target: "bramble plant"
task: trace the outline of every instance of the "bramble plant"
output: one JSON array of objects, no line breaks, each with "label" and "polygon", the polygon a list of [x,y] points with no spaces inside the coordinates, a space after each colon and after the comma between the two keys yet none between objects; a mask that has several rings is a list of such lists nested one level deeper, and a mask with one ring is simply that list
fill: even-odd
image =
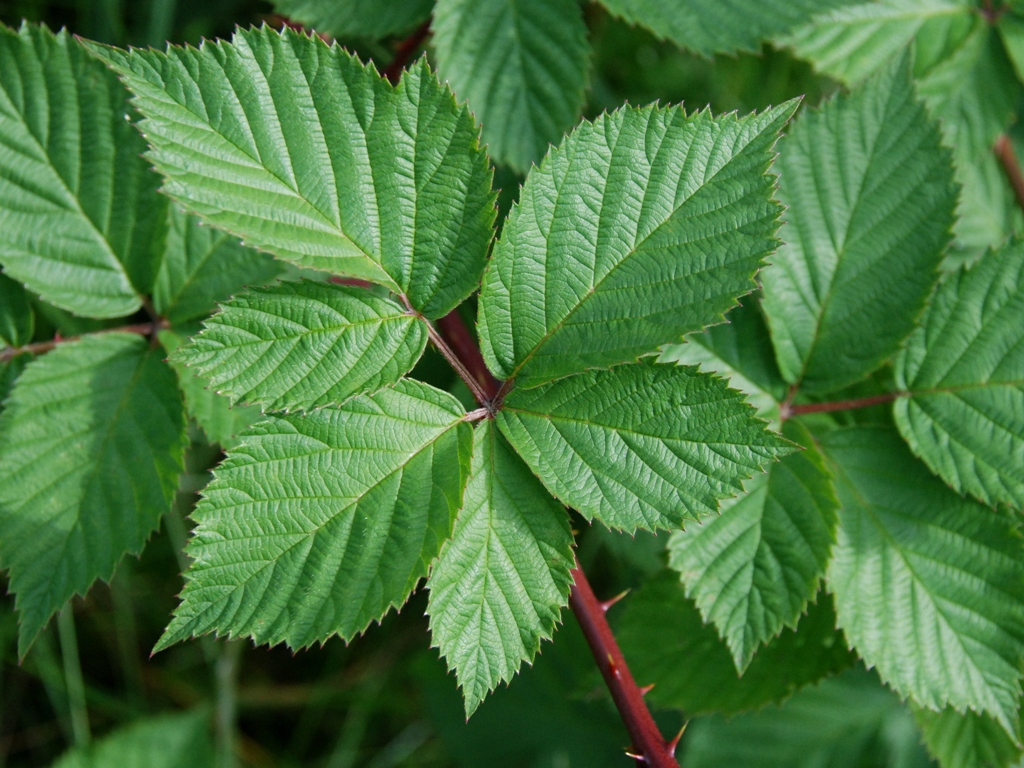
[{"label": "bramble plant", "polygon": [[[34,25],[0,29],[0,362],[0,556],[19,615],[18,652],[23,658],[55,613],[70,632],[65,605],[142,548],[174,501],[192,420],[226,452],[196,507],[181,600],[155,650],[210,633],[295,649],[359,635],[425,586],[431,638],[460,686],[467,718],[552,637],[567,605],[576,616],[642,765],[679,765],[646,704],[697,715],[755,710],[861,662],[911,706],[923,741],[942,766],[1007,765],[1020,758],[1024,590],[1024,243],[1009,235],[1019,215],[999,164],[1018,182],[1008,129],[1023,91],[1012,66],[1024,64],[1024,9],[954,0],[716,4],[605,0],[609,11],[701,54],[748,50],[771,38],[849,86],[817,107],[794,99],[744,116],[663,105],[618,108],[577,124],[587,78],[586,23],[575,0],[375,3],[280,0],[278,10],[327,34],[378,37],[415,30],[384,75],[335,43],[288,27],[238,29],[231,40],[147,50],[113,48]],[[685,740],[686,765],[746,764],[760,728],[790,728],[771,764],[827,764],[829,748],[860,766],[879,738],[897,752],[918,737],[880,736],[894,706],[863,669],[830,679],[760,716],[698,720]],[[624,600],[613,631],[574,554],[574,526],[587,522],[625,533],[666,531],[668,567]],[[496,161],[528,174],[499,226],[493,168],[476,121]],[[447,392],[414,376],[428,345],[450,362],[463,387]],[[88,320],[73,339],[35,328],[41,305]],[[857,708],[859,722],[831,735],[793,724],[842,709]],[[425,57],[409,65],[431,15],[441,81]]]}]

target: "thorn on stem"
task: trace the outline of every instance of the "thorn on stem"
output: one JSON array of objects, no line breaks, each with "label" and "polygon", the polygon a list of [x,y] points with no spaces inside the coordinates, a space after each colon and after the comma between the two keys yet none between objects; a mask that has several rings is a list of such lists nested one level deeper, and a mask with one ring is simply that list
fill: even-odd
[{"label": "thorn on stem", "polygon": [[646,763],[646,758],[642,755],[637,754],[627,751],[625,752],[626,756],[632,758],[638,762],[642,763]]},{"label": "thorn on stem", "polygon": [[600,603],[600,606],[603,612],[607,613],[608,610],[627,595],[631,591],[627,589],[615,596],[607,600]]},{"label": "thorn on stem", "polygon": [[646,696],[656,685],[653,683],[646,686],[641,687],[640,692],[642,696]]},{"label": "thorn on stem", "polygon": [[684,723],[677,734],[672,741],[667,744],[667,749],[670,755],[674,757],[677,748],[686,729],[688,723]]}]

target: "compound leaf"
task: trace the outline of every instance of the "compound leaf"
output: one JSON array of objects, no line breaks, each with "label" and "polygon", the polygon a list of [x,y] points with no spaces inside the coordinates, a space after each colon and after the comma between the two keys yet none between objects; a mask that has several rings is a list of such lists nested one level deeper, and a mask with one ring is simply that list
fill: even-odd
[{"label": "compound leaf", "polygon": [[198,524],[186,551],[192,559],[181,603],[156,650],[188,637],[214,631],[222,635],[251,637],[258,643],[281,643],[297,649],[337,634],[348,640],[406,600],[449,536],[461,502],[472,449],[472,431],[458,402],[450,395],[405,378],[393,388],[356,398],[338,408],[323,408],[304,415],[273,417],[251,427],[216,471],[193,515]]},{"label": "compound leaf", "polygon": [[128,316],[141,307],[140,293],[148,292],[152,279],[152,239],[160,207],[156,193],[159,180],[140,156],[146,145],[133,126],[128,94],[115,76],[88,55],[81,45],[64,31],[55,36],[43,27],[25,25],[17,33],[0,24],[0,223],[0,261],[8,275],[20,281],[54,305],[83,316],[109,318]]},{"label": "compound leaf", "polygon": [[741,304],[726,315],[726,322],[688,336],[684,342],[663,346],[657,362],[684,365],[699,365],[704,372],[714,372],[726,378],[731,388],[741,391],[757,409],[759,416],[771,422],[779,421],[781,401],[786,397],[786,384],[779,371],[772,349],[770,335],[755,298],[747,297]]},{"label": "compound leaf", "polygon": [[391,385],[413,367],[426,347],[427,335],[426,325],[393,300],[375,295],[361,288],[306,281],[250,290],[222,305],[222,310],[207,321],[202,332],[174,355],[175,360],[195,369],[210,380],[216,389],[236,402],[265,405],[268,410],[304,409],[343,402],[350,397]]},{"label": "compound leaf", "polygon": [[590,49],[582,13],[578,0],[439,0],[434,14],[433,39],[440,75],[448,81],[458,96],[466,99],[483,127],[483,137],[493,158],[523,172],[542,158],[550,143],[555,143],[579,120],[587,79]]},{"label": "compound leaf", "polygon": [[656,684],[646,697],[654,706],[683,709],[688,715],[715,712],[735,713],[758,708],[787,698],[800,688],[850,666],[855,660],[835,626],[835,614],[830,596],[822,594],[801,619],[797,631],[786,629],[757,653],[740,678],[730,652],[712,627],[704,624],[697,608],[686,596],[676,574],[668,572],[650,580],[623,601],[625,607],[613,622],[616,635],[638,682]]},{"label": "compound leaf", "polygon": [[385,3],[371,0],[273,0],[274,7],[279,13],[323,33],[338,37],[356,37],[376,40],[408,31],[429,17],[434,0],[389,0]]},{"label": "compound leaf", "polygon": [[543,639],[551,639],[561,608],[567,604],[574,561],[568,515],[515,454],[488,419],[476,428],[471,475],[452,539],[447,542],[426,584],[431,592],[427,610],[433,639],[460,682],[468,718],[497,683],[510,680],[524,661],[531,663]]},{"label": "compound leaf", "polygon": [[1024,508],[1024,323],[1024,241],[1016,241],[984,257],[974,267],[948,275],[937,290],[926,313],[895,364],[897,387],[911,393],[895,402],[896,424],[916,455],[958,492],[970,494],[989,504],[1001,502]]},{"label": "compound leaf", "polygon": [[571,376],[529,390],[513,389],[495,418],[500,429],[553,495],[570,507],[615,529],[671,529],[716,512],[718,500],[742,492],[742,481],[761,471],[767,463],[792,451],[791,444],[767,430],[740,393],[729,389],[721,379],[688,367],[657,365],[649,361]]},{"label": "compound leaf", "polygon": [[722,513],[686,530],[673,533],[669,541],[670,567],[679,572],[689,597],[695,601],[705,621],[713,623],[731,651],[738,672],[744,672],[758,647],[777,635],[785,627],[794,627],[816,592],[827,565],[835,535],[838,503],[824,462],[807,430],[789,421],[783,433],[806,449],[771,465],[766,475],[759,475],[745,483],[745,495],[722,503]]},{"label": "compound leaf", "polygon": [[682,108],[623,108],[580,126],[532,172],[511,212],[486,273],[480,301],[479,331],[485,359],[496,376],[528,386],[591,368],[629,361],[716,321],[754,286],[753,274],[777,244],[775,237],[780,206],[772,200],[774,178],[767,173],[777,135],[798,105],[790,102],[757,115],[712,117],[707,111],[688,116]]},{"label": "compound leaf", "polygon": [[704,2],[700,0],[681,0],[668,4],[660,0],[601,0],[602,4],[613,14],[631,23],[643,26],[660,38],[705,55],[760,50],[762,41],[787,32],[804,22],[810,15],[848,4],[850,0],[733,0],[729,2]]},{"label": "compound leaf", "polygon": [[201,709],[187,713],[163,715],[140,720],[117,730],[91,746],[71,750],[59,759],[51,768],[111,768],[116,765],[122,768],[212,768],[216,762],[209,736],[209,714]]},{"label": "compound leaf", "polygon": [[0,527],[0,562],[10,570],[10,585],[20,617],[19,653],[23,656],[48,619],[75,594],[84,594],[96,579],[108,580],[124,553],[138,553],[172,502],[182,465],[184,420],[174,373],[161,362],[162,351],[151,349],[145,339],[134,334],[113,333],[93,336],[61,346],[29,364],[16,383],[0,420]]},{"label": "compound leaf", "polygon": [[839,624],[867,664],[875,666],[884,681],[919,704],[937,710],[949,706],[989,713],[1016,739],[1021,659],[1024,654],[1024,545],[1008,515],[955,495],[910,454],[894,430],[882,427],[860,427],[825,434],[822,443],[834,471],[841,506],[838,539],[827,580],[836,599]]},{"label": "compound leaf", "polygon": [[247,243],[304,266],[377,282],[406,295],[417,309],[431,317],[443,316],[478,285],[490,241],[495,213],[490,170],[472,118],[421,60],[394,86],[339,47],[288,29],[280,32],[265,28],[237,31],[231,42],[206,42],[197,48],[169,46],[166,53],[136,50],[125,52],[91,43],[91,49],[123,76],[145,118],[140,125],[151,145],[150,157],[165,178],[165,192],[209,223],[244,238]]},{"label": "compound leaf", "polygon": [[246,286],[264,284],[282,272],[282,266],[268,255],[243,246],[230,235],[201,225],[199,220],[180,211],[174,206],[169,206],[166,230],[161,257],[153,290],[153,303],[158,313],[174,324],[206,317],[218,302],[225,300]]},{"label": "compound leaf", "polygon": [[32,339],[35,326],[35,316],[27,294],[21,284],[0,272],[0,350],[4,345],[18,347],[29,343]]},{"label": "compound leaf", "polygon": [[761,275],[765,309],[781,370],[788,381],[812,392],[838,389],[866,377],[895,351],[910,331],[938,277],[937,269],[949,239],[957,197],[950,152],[941,146],[939,130],[916,98],[905,59],[885,69],[848,95],[839,95],[818,111],[803,115],[780,145],[780,197],[787,206],[784,244]]},{"label": "compound leaf", "polygon": [[915,707],[914,715],[921,730],[922,738],[931,754],[937,759],[941,768],[1004,768],[1024,757],[1024,753],[998,722],[987,716],[970,711],[961,713],[952,708],[946,708],[941,713]]}]

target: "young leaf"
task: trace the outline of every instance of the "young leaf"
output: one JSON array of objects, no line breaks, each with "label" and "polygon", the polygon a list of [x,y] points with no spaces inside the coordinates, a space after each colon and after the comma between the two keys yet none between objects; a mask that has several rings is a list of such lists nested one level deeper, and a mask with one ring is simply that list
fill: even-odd
[{"label": "young leaf", "polygon": [[716,373],[726,378],[730,387],[744,393],[757,410],[760,417],[772,422],[778,421],[780,414],[780,403],[786,396],[786,385],[780,374],[772,349],[770,335],[755,298],[747,297],[741,305],[728,313],[725,323],[710,327],[702,332],[689,335],[683,343],[662,346],[658,362],[685,365],[700,365],[702,371]]},{"label": "young leaf", "polygon": [[846,648],[841,634],[835,629],[835,614],[830,596],[822,594],[801,619],[798,631],[787,629],[758,652],[740,678],[728,649],[711,626],[704,624],[696,607],[686,596],[676,574],[667,573],[646,582],[643,587],[626,597],[624,611],[614,622],[615,633],[636,678],[641,684],[656,683],[647,697],[655,706],[682,709],[688,714],[719,712],[734,714],[784,700],[803,687],[853,664],[856,657]]},{"label": "young leaf", "polygon": [[910,454],[893,429],[864,427],[830,432],[822,441],[836,477],[836,485],[841,505],[838,541],[827,579],[836,598],[839,623],[854,647],[894,690],[933,710],[949,706],[987,712],[1016,738],[1021,659],[1024,654],[1024,545],[1008,515],[955,495]]},{"label": "young leaf", "polygon": [[949,151],[941,147],[938,129],[915,96],[906,61],[901,59],[849,94],[837,96],[820,110],[803,115],[780,145],[780,197],[786,205],[785,243],[761,275],[765,309],[781,369],[787,380],[809,391],[835,390],[866,377],[895,351],[909,333],[938,276],[937,268],[949,238],[957,194]]},{"label": "young leaf", "polygon": [[0,349],[4,346],[19,347],[31,342],[35,326],[34,313],[25,290],[21,284],[0,272]]},{"label": "young leaf", "polygon": [[435,48],[440,76],[447,80],[460,98],[465,98],[483,127],[483,137],[493,158],[524,173],[579,120],[589,68],[590,47],[580,5],[577,0],[438,0],[433,23]]},{"label": "young leaf", "polygon": [[915,707],[914,714],[921,730],[922,737],[929,751],[938,761],[942,768],[1004,768],[1024,757],[1023,751],[997,722],[990,717],[972,712],[960,713],[951,708],[938,712]]},{"label": "young leaf", "polygon": [[487,419],[476,428],[471,474],[452,539],[447,542],[426,584],[431,592],[427,610],[433,639],[460,682],[468,718],[497,683],[511,680],[523,661],[531,663],[543,639],[551,639],[561,608],[568,603],[573,563],[572,535],[566,510],[556,503]]},{"label": "young leaf", "polygon": [[742,492],[742,481],[761,471],[767,463],[792,451],[791,444],[767,430],[740,393],[729,389],[721,379],[689,368],[643,362],[573,376],[528,390],[512,390],[495,418],[499,428],[545,485],[561,502],[614,529],[673,529],[717,511],[717,501]]},{"label": "young leaf", "polygon": [[729,647],[738,672],[744,672],[758,647],[787,627],[794,627],[816,592],[827,565],[835,535],[838,504],[825,463],[805,428],[789,421],[783,434],[806,449],[771,465],[766,475],[759,475],[745,483],[745,496],[722,503],[722,514],[687,530],[674,532],[669,540],[670,566],[679,572],[689,597],[696,602],[705,621],[713,623]]},{"label": "young leaf", "polygon": [[167,714],[140,720],[117,730],[91,746],[71,750],[56,762],[52,768],[169,768],[213,768],[214,755],[209,736],[209,714],[202,710],[180,714]]},{"label": "young leaf", "polygon": [[798,104],[792,101],[758,115],[713,117],[707,111],[688,116],[682,108],[623,108],[580,126],[531,173],[507,221],[484,279],[480,303],[479,329],[484,356],[495,375],[528,386],[591,368],[632,360],[719,320],[741,295],[754,289],[753,274],[775,247],[780,206],[772,200],[774,177],[767,175],[773,143]]},{"label": "young leaf", "polygon": [[915,453],[957,491],[969,493],[990,505],[1002,501],[1018,508],[1024,507],[1024,323],[1024,241],[1016,241],[988,255],[971,268],[949,275],[937,290],[923,319],[895,363],[897,387],[912,394],[895,402],[895,422]]},{"label": "young leaf", "polygon": [[807,19],[810,15],[847,4],[850,0],[733,0],[729,2],[705,2],[701,0],[681,0],[667,4],[659,0],[601,0],[602,4],[613,14],[631,23],[646,27],[658,37],[707,56],[717,53],[733,53],[741,51],[759,51],[764,40],[787,32]]},{"label": "young leaf", "polygon": [[[262,418],[262,410],[255,406],[233,406],[230,400],[214,391],[210,381],[195,375],[194,371],[177,362],[172,358],[169,362],[177,375],[179,386],[184,397],[187,412],[203,430],[209,441],[218,443],[222,448],[233,448],[237,443],[237,436],[249,426]],[[166,330],[159,333],[159,339],[169,356],[188,340],[172,331]]]},{"label": "young leaf", "polygon": [[153,303],[158,313],[174,324],[206,317],[218,302],[225,300],[246,286],[264,284],[282,272],[282,266],[267,255],[240,245],[237,240],[226,234],[201,225],[199,220],[182,212],[174,206],[168,206],[167,229],[153,291]]},{"label": "young leaf", "polygon": [[408,296],[413,306],[430,317],[442,317],[477,286],[491,238],[495,212],[490,169],[472,118],[421,60],[395,88],[341,48],[286,28],[282,33],[265,28],[237,31],[231,42],[206,42],[198,48],[170,46],[166,53],[135,50],[127,52],[92,44],[91,49],[123,76],[145,118],[140,125],[151,146],[150,157],[165,178],[165,192],[208,222],[244,238],[246,242],[300,265],[378,282]]},{"label": "young leaf", "polygon": [[93,59],[64,31],[55,36],[43,27],[24,25],[18,33],[0,25],[0,160],[0,260],[6,273],[60,308],[88,317],[111,318],[130,315],[142,305],[138,294],[148,292],[152,278],[152,236],[156,223],[158,178],[140,156],[146,146],[132,124],[127,94],[114,75]]},{"label": "young leaf", "polygon": [[427,332],[424,322],[409,314],[401,305],[360,288],[305,281],[249,290],[223,305],[221,312],[208,319],[201,334],[175,354],[174,360],[195,368],[210,380],[216,389],[235,402],[262,404],[269,410],[293,410],[340,403],[354,395],[374,391],[397,381],[414,366],[426,346]]},{"label": "young leaf", "polygon": [[212,631],[231,636],[250,636],[258,643],[306,646],[336,634],[348,640],[406,600],[451,533],[468,473],[473,434],[460,405],[452,396],[406,378],[390,389],[354,399],[339,408],[325,408],[305,414],[271,418],[248,429],[239,445],[220,466],[193,515],[198,525],[186,551],[193,560],[179,606],[156,651],[182,639]]},{"label": "young leaf", "polygon": [[272,0],[277,12],[318,31],[337,37],[349,38],[353,37],[375,40],[407,32],[419,23],[429,18],[433,4],[432,0],[392,0],[382,3],[378,0],[295,0]]},{"label": "young leaf", "polygon": [[182,465],[184,418],[174,375],[161,361],[162,351],[151,349],[144,337],[114,332],[63,345],[32,362],[18,380],[0,420],[0,561],[10,571],[10,585],[20,617],[19,653],[22,657],[51,616],[75,594],[84,594],[96,579],[108,580],[124,553],[138,553],[173,499]]}]

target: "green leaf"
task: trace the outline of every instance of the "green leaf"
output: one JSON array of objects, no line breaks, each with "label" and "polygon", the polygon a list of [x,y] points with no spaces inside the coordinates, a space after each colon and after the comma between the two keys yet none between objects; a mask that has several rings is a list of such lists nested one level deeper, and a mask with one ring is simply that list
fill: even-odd
[{"label": "green leaf", "polygon": [[937,759],[942,768],[1004,768],[1024,757],[1024,753],[997,722],[989,717],[972,712],[960,713],[949,707],[938,713],[924,709],[916,708],[914,714],[929,752]]},{"label": "green leaf", "polygon": [[785,627],[795,627],[800,616],[817,592],[834,543],[838,504],[825,463],[806,428],[789,421],[783,434],[806,449],[772,465],[766,475],[760,475],[745,483],[746,494],[735,500],[723,502],[721,514],[687,530],[674,532],[669,540],[670,566],[679,572],[689,597],[696,602],[705,621],[714,624],[730,649],[738,672],[744,672],[758,647],[777,635]]},{"label": "green leaf", "polygon": [[[233,448],[237,443],[237,436],[249,426],[262,418],[262,410],[255,406],[233,406],[230,400],[214,391],[209,380],[198,376],[193,371],[171,358],[170,363],[177,375],[179,386],[184,397],[188,415],[196,421],[211,442],[215,442],[224,448]],[[173,331],[160,331],[159,339],[169,356],[188,340]]]},{"label": "green leaf", "polygon": [[23,656],[48,619],[75,594],[84,594],[96,579],[109,580],[124,553],[138,553],[172,503],[182,465],[184,418],[174,375],[142,336],[113,332],[65,344],[29,364],[17,382],[0,419],[0,559],[10,571],[10,585],[20,617],[19,655]]},{"label": "green leaf", "polygon": [[4,346],[19,347],[31,342],[35,326],[35,318],[28,296],[21,284],[0,272],[0,349]]},{"label": "green leaf", "polygon": [[496,417],[497,425],[548,489],[563,503],[613,528],[673,529],[716,512],[718,500],[741,493],[742,481],[763,470],[767,463],[792,451],[792,445],[766,429],[739,392],[729,389],[721,379],[692,368],[653,364],[649,361],[565,378],[533,389],[511,391]]},{"label": "green leaf", "polygon": [[1011,734],[1016,732],[1021,659],[1024,654],[1024,545],[1008,515],[955,495],[912,456],[892,429],[864,427],[831,432],[822,441],[834,472],[841,506],[839,534],[827,580],[836,598],[839,623],[866,663],[877,668],[882,678],[898,692],[933,710],[951,706],[989,713]]},{"label": "green leaf", "polygon": [[[6,405],[6,399],[18,378],[32,359],[31,355],[26,353],[15,356],[6,360],[0,361],[0,413],[2,413]],[[4,351],[0,348],[0,352]]]},{"label": "green leaf", "polygon": [[666,574],[649,580],[624,600],[625,610],[613,622],[616,636],[636,678],[642,684],[656,683],[646,697],[654,706],[681,709],[689,715],[713,712],[737,713],[786,699],[799,689],[852,664],[856,657],[846,648],[841,634],[836,631],[831,598],[824,593],[801,620],[797,632],[787,628],[757,653],[741,677],[737,673],[730,652],[713,628],[704,624],[695,605],[687,599],[675,573]]},{"label": "green leaf", "polygon": [[193,515],[198,524],[186,551],[194,563],[187,572],[182,600],[156,651],[188,637],[214,631],[221,635],[252,637],[258,644],[283,642],[296,649],[337,634],[348,641],[393,608],[402,605],[450,535],[468,473],[473,435],[460,404],[450,395],[406,378],[393,388],[351,400],[341,408],[323,408],[306,414],[271,418],[250,428],[219,468]]},{"label": "green leaf", "polygon": [[107,318],[129,316],[142,305],[138,294],[148,292],[152,278],[152,234],[156,225],[158,179],[140,156],[146,146],[133,125],[127,94],[115,77],[85,52],[79,43],[63,31],[55,36],[43,27],[25,25],[17,33],[0,24],[0,136],[4,137],[0,152],[0,260],[6,273],[57,306],[83,316]]},{"label": "green leaf", "polygon": [[798,105],[795,101],[756,115],[712,117],[707,111],[688,116],[682,108],[623,108],[580,126],[530,174],[503,230],[484,280],[480,302],[479,328],[484,356],[495,375],[528,386],[589,368],[629,361],[716,321],[744,294],[754,289],[753,274],[777,244],[775,235],[780,208],[772,199],[774,178],[767,173],[777,135]]},{"label": "green leaf", "polygon": [[438,0],[433,23],[433,41],[441,77],[447,80],[460,98],[468,99],[470,107],[483,127],[483,137],[493,158],[524,173],[579,120],[588,76],[590,49],[579,0]]},{"label": "green leaf", "polygon": [[237,240],[226,234],[201,225],[199,220],[180,211],[174,206],[169,206],[165,240],[153,292],[153,303],[158,313],[174,324],[206,317],[218,302],[225,300],[248,285],[262,285],[282,273],[282,267],[269,256],[240,245]]},{"label": "green leaf", "polygon": [[301,265],[377,282],[408,296],[413,306],[430,317],[442,317],[478,286],[491,237],[495,212],[490,169],[472,118],[421,60],[395,87],[336,45],[287,29],[280,33],[266,27],[235,32],[232,42],[206,42],[198,48],[170,46],[166,53],[136,50],[127,52],[92,44],[91,49],[124,77],[144,118],[140,126],[151,146],[150,157],[166,179],[164,189],[172,198],[211,224],[242,237],[249,244]]},{"label": "green leaf", "polygon": [[471,474],[452,539],[445,545],[426,585],[431,593],[427,609],[433,640],[458,678],[464,696],[467,718],[499,682],[510,681],[524,661],[531,664],[542,640],[551,638],[562,607],[568,602],[574,558],[572,551],[573,539],[566,510],[556,503],[495,429],[489,419],[476,428]]},{"label": "green leaf", "polygon": [[916,98],[905,59],[882,71],[848,95],[841,95],[797,120],[780,147],[780,199],[788,206],[783,237],[786,242],[760,276],[764,289],[764,304],[781,370],[788,381],[808,391],[830,391],[865,378],[896,351],[901,341],[913,330],[915,320],[935,284],[956,206],[957,189],[952,177],[951,153],[940,145],[939,130]]},{"label": "green leaf", "polygon": [[910,713],[891,692],[880,685],[875,675],[856,668],[839,677],[827,679],[814,688],[800,692],[783,706],[729,719],[720,716],[699,719],[688,726],[680,762],[688,768],[734,768],[738,766],[756,766],[763,768],[928,768],[933,766],[920,743],[920,736]]},{"label": "green leaf", "polygon": [[393,384],[413,367],[426,347],[427,325],[393,301],[360,288],[304,281],[251,290],[222,305],[222,311],[210,318],[191,344],[179,350],[173,359],[196,369],[233,402],[261,404],[272,410],[304,409],[346,401],[349,397]]},{"label": "green leaf", "polygon": [[683,343],[663,346],[657,362],[700,366],[702,371],[716,373],[726,378],[731,388],[742,391],[761,417],[771,422],[779,421],[780,403],[786,396],[786,384],[779,371],[772,349],[770,335],[755,298],[747,297],[741,305],[727,314],[726,323],[713,326],[702,332],[689,335]]},{"label": "green leaf", "polygon": [[986,256],[970,269],[950,274],[939,286],[924,317],[895,363],[897,387],[912,392],[895,403],[896,424],[916,455],[958,492],[969,493],[990,505],[1002,501],[1018,508],[1024,507],[1024,323],[1024,241],[1016,241]]},{"label": "green leaf", "polygon": [[432,0],[389,0],[385,3],[372,0],[272,0],[277,12],[316,30],[337,37],[354,37],[375,40],[409,31],[415,26],[429,18],[433,4]]},{"label": "green leaf", "polygon": [[700,0],[678,0],[669,4],[659,0],[601,0],[602,4],[613,14],[631,23],[645,27],[658,37],[707,56],[716,53],[733,53],[741,51],[759,51],[762,41],[789,31],[806,20],[810,15],[847,4],[850,0],[734,0],[730,2],[704,2]]},{"label": "green leaf", "polygon": [[90,747],[71,750],[56,762],[51,768],[163,768],[213,768],[216,763],[209,735],[209,715],[203,709],[188,713],[169,714],[143,719],[115,731]]}]

